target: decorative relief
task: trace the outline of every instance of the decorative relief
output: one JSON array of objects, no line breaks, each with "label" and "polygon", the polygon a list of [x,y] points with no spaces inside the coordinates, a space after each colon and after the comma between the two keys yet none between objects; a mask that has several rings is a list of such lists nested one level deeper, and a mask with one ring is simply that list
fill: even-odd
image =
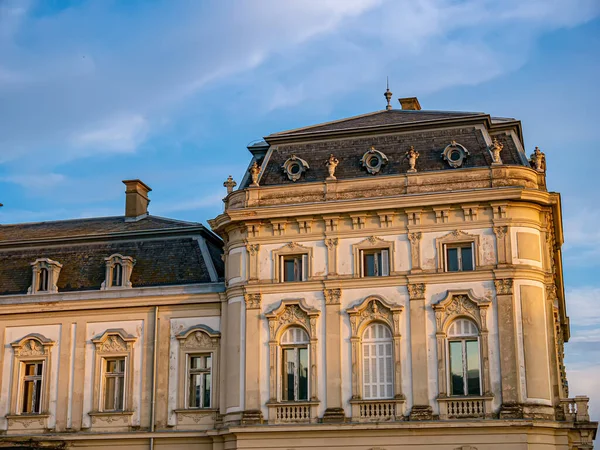
[{"label": "decorative relief", "polygon": [[352,220],[352,226],[353,230],[357,230],[366,228],[365,227],[366,217],[363,215],[350,215],[350,216]]},{"label": "decorative relief", "polygon": [[342,290],[338,288],[339,289],[325,289],[324,291],[325,303],[329,305],[335,305],[340,304],[341,298]]},{"label": "decorative relief", "polygon": [[376,150],[374,146],[371,147],[362,157],[360,161],[362,166],[366,168],[367,172],[374,175],[380,172],[381,168],[388,163],[388,159],[386,155],[380,151]]},{"label": "decorative relief", "polygon": [[506,234],[508,230],[508,227],[506,226],[495,226],[494,228],[493,226],[493,231],[497,238],[498,239],[503,239]]},{"label": "decorative relief", "polygon": [[91,340],[95,345],[97,353],[116,353],[129,352],[131,349],[137,337],[128,334],[122,329],[110,329],[105,331],[102,335]]},{"label": "decorative relief", "polygon": [[416,245],[421,240],[422,236],[422,232],[416,232],[412,233],[409,233],[408,235],[409,241],[410,239],[411,244]]},{"label": "decorative relief", "polygon": [[311,232],[311,230],[313,219],[311,218],[307,218],[305,219],[297,219],[298,224],[299,228],[299,232],[302,234],[307,234]]},{"label": "decorative relief", "polygon": [[179,333],[176,337],[180,343],[180,348],[186,350],[200,350],[218,346],[220,337],[220,333],[205,325],[196,325],[185,330]]},{"label": "decorative relief", "polygon": [[336,168],[339,163],[339,161],[332,153],[326,163],[326,164],[328,171],[328,177],[325,179],[329,181],[336,180],[335,173]]},{"label": "decorative relief", "polygon": [[465,160],[469,155],[468,150],[463,146],[455,141],[451,141],[451,142],[443,151],[441,155],[444,160],[448,163],[450,167],[457,168],[462,166]]},{"label": "decorative relief", "polygon": [[54,342],[37,333],[32,333],[15,342],[11,343],[14,353],[16,357],[41,356],[48,355],[52,346],[54,345]]},{"label": "decorative relief", "polygon": [[378,213],[378,214],[380,221],[380,226],[385,228],[389,228],[393,226],[394,215],[396,215],[392,212],[386,212],[384,213]]},{"label": "decorative relief", "polygon": [[462,207],[465,221],[476,221],[477,219],[478,210],[478,206],[474,205],[467,205],[469,206],[464,206]]},{"label": "decorative relief", "polygon": [[297,157],[296,155],[292,155],[291,157],[286,160],[282,166],[283,171],[287,175],[288,179],[294,182],[298,180],[304,172],[310,168],[307,162],[301,158]]},{"label": "decorative relief", "polygon": [[246,249],[251,256],[256,256],[258,253],[260,249],[260,244],[247,244],[246,247]]},{"label": "decorative relief", "polygon": [[511,279],[496,279],[498,280],[494,280],[495,285],[497,294],[500,295],[511,295],[513,292],[513,280]]},{"label": "decorative relief", "polygon": [[426,285],[423,283],[418,283],[416,284],[408,284],[408,287],[407,285],[410,300],[424,299],[425,297]]},{"label": "decorative relief", "polygon": [[262,295],[259,293],[255,293],[251,294],[247,293],[245,295],[244,293],[244,298],[246,305],[246,309],[260,309],[261,305]]},{"label": "decorative relief", "polygon": [[449,209],[434,208],[434,209],[436,216],[436,223],[448,223],[449,219]]},{"label": "decorative relief", "polygon": [[325,239],[325,244],[328,249],[333,249],[338,245],[339,239],[337,238],[327,238],[329,239]]}]

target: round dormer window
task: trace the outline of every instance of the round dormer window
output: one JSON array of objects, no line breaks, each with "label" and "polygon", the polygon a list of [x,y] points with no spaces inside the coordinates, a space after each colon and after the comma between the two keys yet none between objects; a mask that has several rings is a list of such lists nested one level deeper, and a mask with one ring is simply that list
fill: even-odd
[{"label": "round dormer window", "polygon": [[388,162],[386,155],[372,147],[366,152],[361,159],[362,166],[365,167],[370,174],[376,174],[381,171],[382,166]]},{"label": "round dormer window", "polygon": [[468,150],[462,145],[452,141],[450,145],[446,146],[444,150],[441,155],[444,160],[453,168],[459,168],[464,164],[465,160],[469,154]]},{"label": "round dormer window", "polygon": [[298,180],[301,176],[309,167],[308,163],[302,159],[294,155],[293,155],[289,158],[288,158],[282,166],[283,171],[287,175],[288,179],[294,182]]}]

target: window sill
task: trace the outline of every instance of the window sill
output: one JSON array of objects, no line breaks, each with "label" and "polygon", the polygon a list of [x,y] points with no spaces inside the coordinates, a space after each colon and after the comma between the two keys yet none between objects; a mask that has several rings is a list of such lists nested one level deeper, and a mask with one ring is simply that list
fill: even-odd
[{"label": "window sill", "polygon": [[318,401],[305,401],[287,402],[269,402],[267,405],[269,412],[269,423],[315,423],[317,420],[317,407],[320,402]]},{"label": "window sill", "polygon": [[404,410],[405,398],[378,399],[354,399],[349,401],[352,407],[352,421],[361,422],[373,422],[396,421],[404,420]]},{"label": "window sill", "polygon": [[219,409],[215,408],[194,408],[192,409],[177,409],[173,410],[177,418],[176,423],[177,428],[183,430],[189,429],[200,430],[214,429],[217,419],[218,419]]}]

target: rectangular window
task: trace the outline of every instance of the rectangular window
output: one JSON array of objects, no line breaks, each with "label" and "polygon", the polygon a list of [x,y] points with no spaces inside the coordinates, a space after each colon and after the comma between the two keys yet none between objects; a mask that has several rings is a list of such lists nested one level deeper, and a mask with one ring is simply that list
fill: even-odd
[{"label": "rectangular window", "polygon": [[118,287],[122,286],[122,276],[123,268],[121,264],[120,263],[116,263],[113,267],[112,272],[112,286],[114,287]]},{"label": "rectangular window", "polygon": [[282,348],[282,401],[308,401],[308,369],[309,365],[308,358],[308,347]]},{"label": "rectangular window", "polygon": [[37,414],[41,413],[43,372],[43,361],[32,361],[30,362],[21,363],[23,372],[22,381],[22,408],[21,412],[25,414]]},{"label": "rectangular window", "polygon": [[451,395],[463,396],[468,395],[481,395],[480,382],[479,348],[477,340],[459,340],[459,341],[449,341],[450,390]]},{"label": "rectangular window", "polygon": [[361,250],[361,257],[362,263],[361,272],[361,276],[365,277],[376,276],[389,276],[389,251],[386,249],[381,249],[379,250]]},{"label": "rectangular window", "polygon": [[39,271],[39,275],[38,291],[47,291],[48,289],[48,269],[44,268],[43,268]]},{"label": "rectangular window", "polygon": [[462,244],[458,245],[446,245],[446,271],[450,272],[461,271],[470,271],[474,270],[473,244]]},{"label": "rectangular window", "polygon": [[188,362],[188,408],[211,408],[212,378],[212,354],[204,355],[190,355]]},{"label": "rectangular window", "polygon": [[104,411],[124,411],[125,375],[125,357],[117,358],[104,359],[105,364],[104,379]]},{"label": "rectangular window", "polygon": [[281,257],[281,282],[291,282],[304,281],[306,280],[307,270],[308,255],[305,254],[301,255],[289,255]]}]

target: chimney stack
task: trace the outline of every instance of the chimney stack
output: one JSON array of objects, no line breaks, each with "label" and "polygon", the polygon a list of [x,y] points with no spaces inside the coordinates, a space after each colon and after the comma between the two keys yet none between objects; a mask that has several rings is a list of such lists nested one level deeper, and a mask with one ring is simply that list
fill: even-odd
[{"label": "chimney stack", "polygon": [[123,182],[126,186],[126,200],[125,213],[126,221],[134,221],[142,219],[148,215],[148,205],[150,201],[148,197],[148,194],[152,189],[137,178],[133,180],[123,180]]},{"label": "chimney stack", "polygon": [[402,110],[421,110],[421,107],[417,98],[418,97],[410,97],[408,98],[400,98],[399,101],[401,105]]}]

